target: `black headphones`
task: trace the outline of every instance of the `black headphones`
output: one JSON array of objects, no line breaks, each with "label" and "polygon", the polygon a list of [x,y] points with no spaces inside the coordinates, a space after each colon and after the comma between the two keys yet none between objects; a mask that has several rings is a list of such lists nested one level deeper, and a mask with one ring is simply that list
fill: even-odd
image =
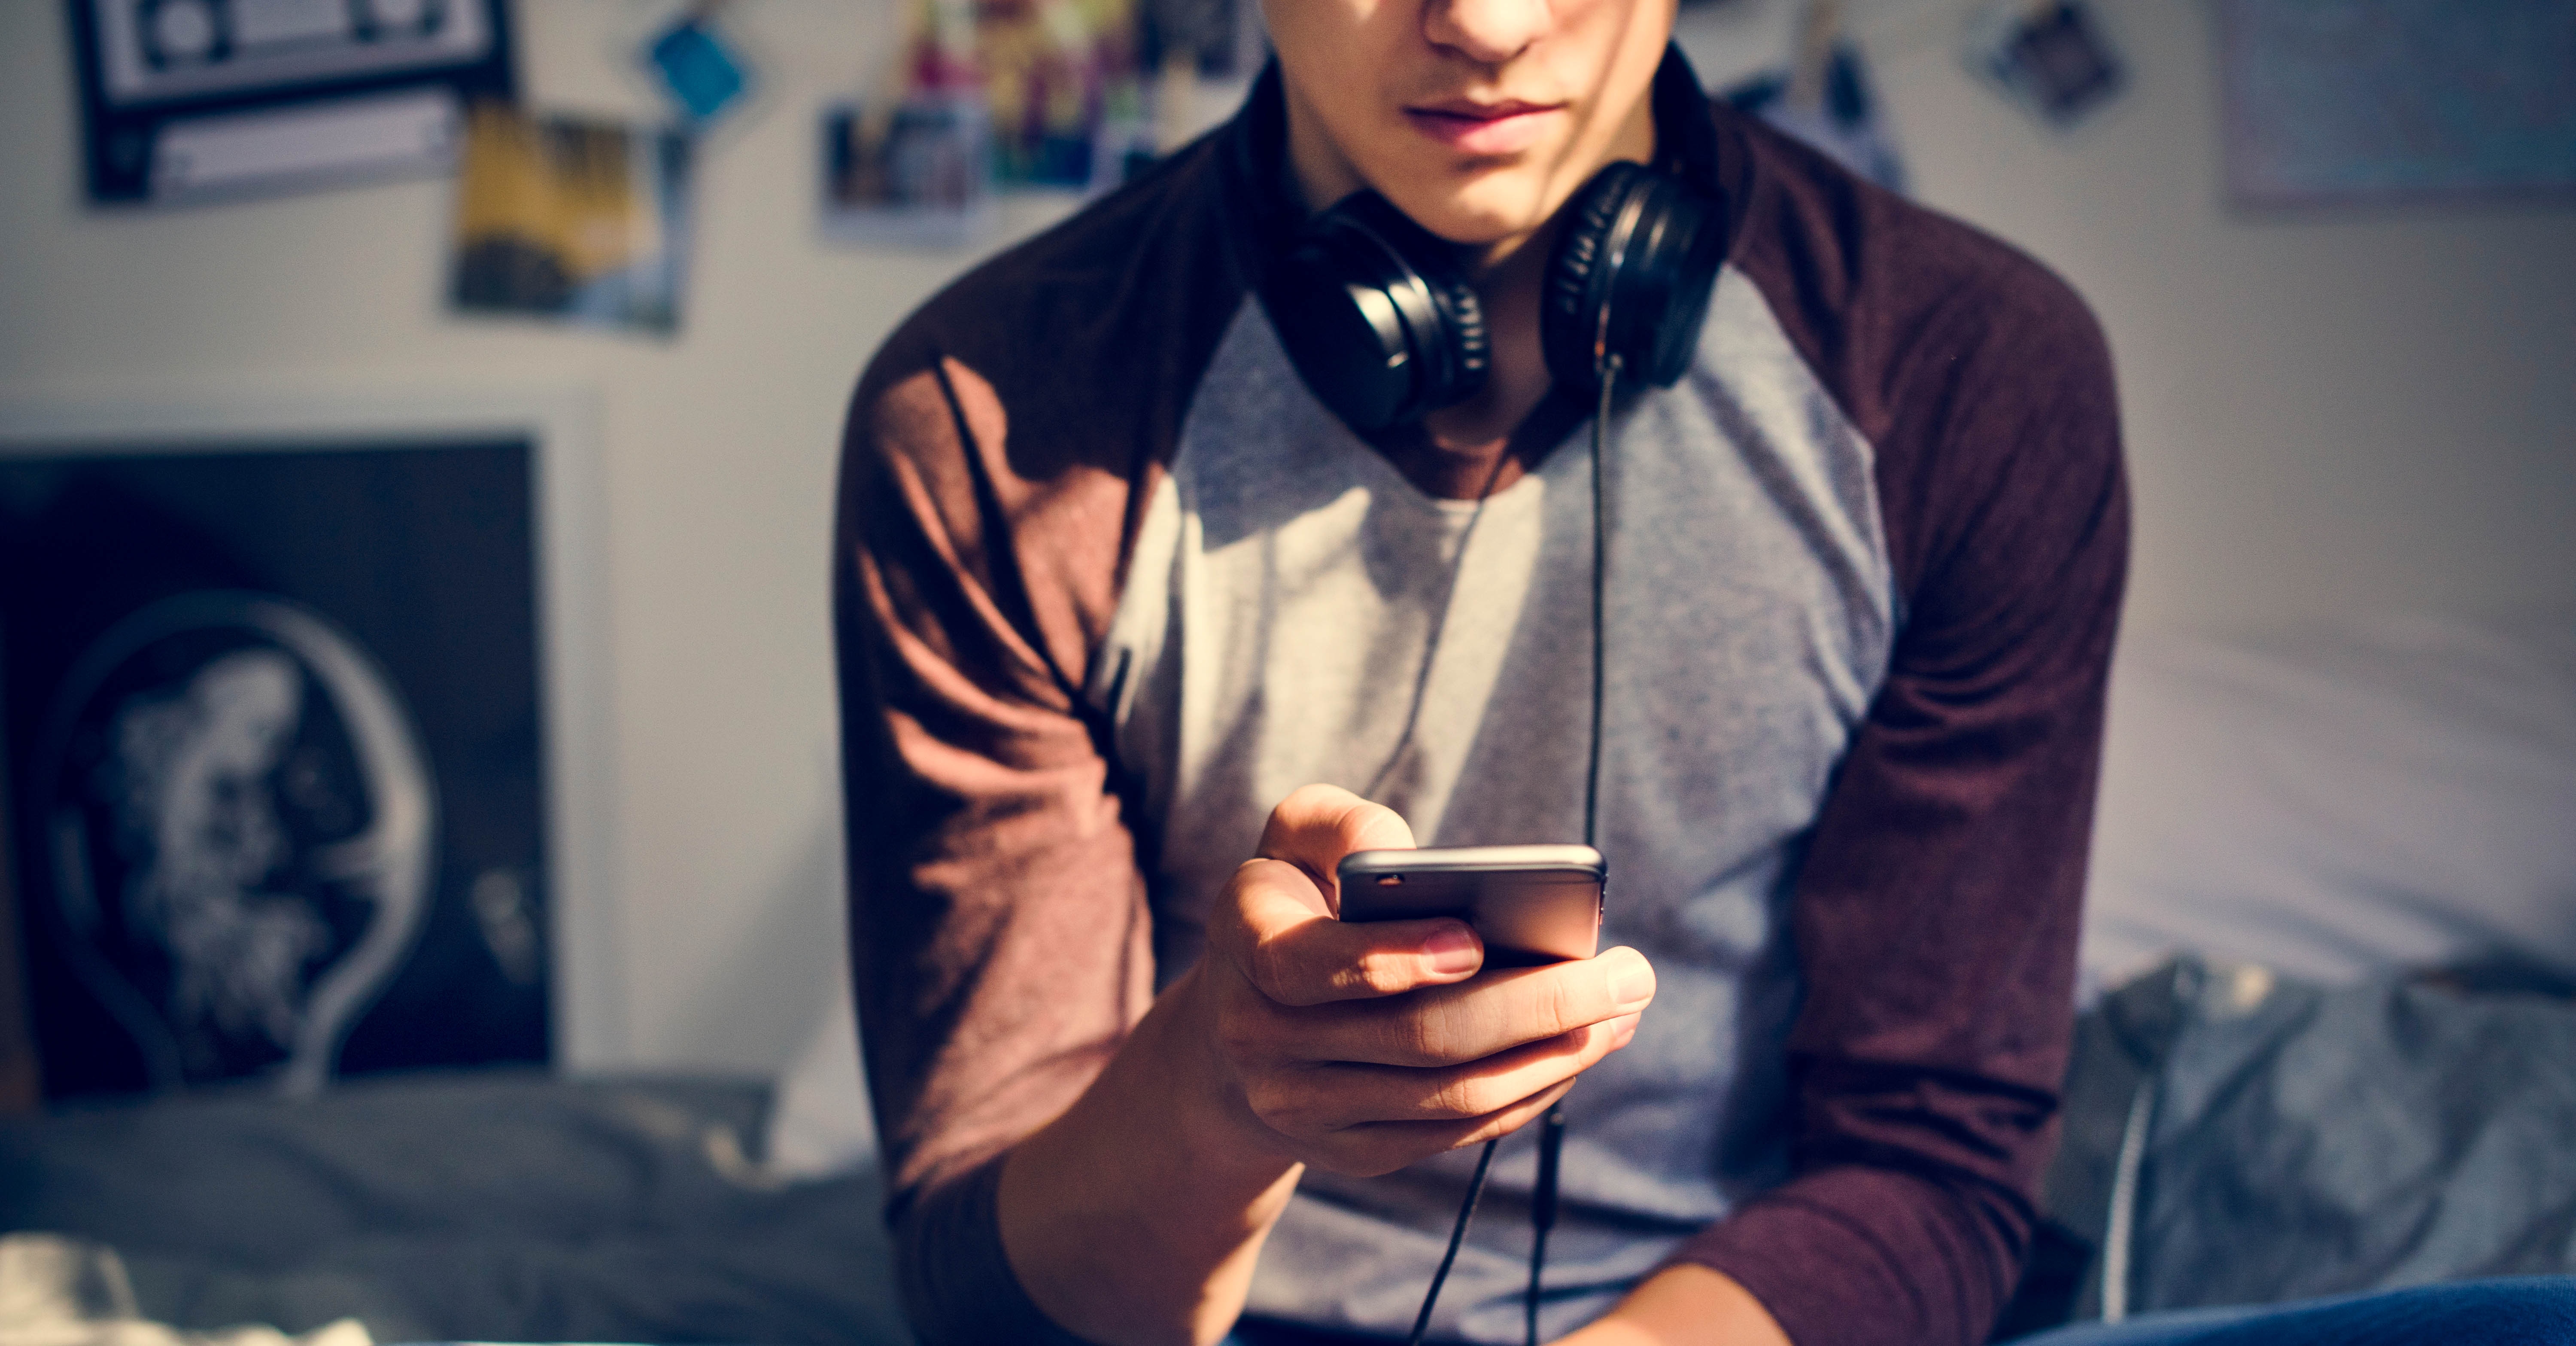
[{"label": "black headphones", "polygon": [[[1265,269],[1260,299],[1294,366],[1315,396],[1360,434],[1377,432],[1471,397],[1483,386],[1488,364],[1486,322],[1455,245],[1430,233],[1372,190],[1348,196],[1307,222]],[[1620,360],[1623,386],[1632,379],[1669,387],[1686,372],[1726,247],[1723,212],[1710,192],[1677,174],[1624,161],[1608,164],[1573,197],[1546,265],[1541,330],[1543,356],[1559,391],[1582,398],[1596,393],[1612,357]]]}]

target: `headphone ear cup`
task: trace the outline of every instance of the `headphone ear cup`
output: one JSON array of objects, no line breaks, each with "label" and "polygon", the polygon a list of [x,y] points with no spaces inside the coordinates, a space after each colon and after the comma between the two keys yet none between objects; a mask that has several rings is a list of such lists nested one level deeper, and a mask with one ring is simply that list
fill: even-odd
[{"label": "headphone ear cup", "polygon": [[1426,274],[1425,278],[1434,288],[1436,300],[1442,312],[1451,365],[1450,377],[1425,408],[1424,412],[1463,401],[1482,389],[1489,370],[1489,334],[1479,297],[1462,270],[1451,265],[1439,278]]},{"label": "headphone ear cup", "polygon": [[1541,342],[1549,373],[1564,391],[1587,396],[1596,391],[1607,356],[1619,356],[1628,379],[1669,387],[1687,371],[1724,250],[1724,230],[1716,203],[1677,177],[1624,161],[1609,164],[1580,191],[1552,249],[1544,289]]},{"label": "headphone ear cup", "polygon": [[[1488,330],[1479,298],[1453,244],[1429,232],[1375,191],[1362,191],[1337,204],[1331,212],[1343,226],[1359,228],[1396,258],[1430,302],[1428,321],[1416,324],[1417,349],[1422,353],[1423,405],[1406,420],[1465,399],[1481,389],[1488,369]],[[1401,302],[1407,288],[1399,284],[1391,289]],[[1411,307],[1399,302],[1399,311],[1413,313]]]},{"label": "headphone ear cup", "polygon": [[1479,301],[1450,245],[1424,230],[1374,192],[1361,192],[1338,203],[1309,222],[1267,269],[1260,288],[1261,299],[1286,352],[1311,392],[1356,432],[1367,434],[1419,419],[1430,411],[1468,398],[1482,388],[1489,362],[1487,329]]},{"label": "headphone ear cup", "polygon": [[1598,342],[1609,301],[1607,267],[1601,259],[1634,176],[1644,170],[1623,161],[1608,165],[1579,191],[1554,243],[1546,272],[1541,329],[1543,356],[1553,379],[1571,393],[1586,393],[1597,387]]}]

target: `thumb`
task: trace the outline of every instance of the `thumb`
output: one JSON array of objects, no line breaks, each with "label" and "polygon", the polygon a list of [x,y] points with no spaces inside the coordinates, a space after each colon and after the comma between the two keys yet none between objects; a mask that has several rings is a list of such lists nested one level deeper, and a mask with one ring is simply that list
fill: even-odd
[{"label": "thumb", "polygon": [[1412,849],[1417,845],[1408,823],[1393,810],[1336,786],[1315,784],[1295,790],[1272,811],[1257,851],[1260,857],[1292,863],[1307,874],[1338,916],[1340,901],[1336,871],[1341,859],[1354,852],[1376,849]]}]

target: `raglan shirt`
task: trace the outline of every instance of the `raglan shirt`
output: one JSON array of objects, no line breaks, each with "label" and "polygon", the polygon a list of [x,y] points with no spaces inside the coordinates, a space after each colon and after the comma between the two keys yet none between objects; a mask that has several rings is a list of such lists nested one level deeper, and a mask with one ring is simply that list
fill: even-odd
[{"label": "raglan shirt", "polygon": [[[1587,1320],[1663,1262],[1700,1262],[1741,1281],[1803,1346],[1981,1341],[2020,1275],[2065,1059],[2077,917],[2128,522],[2108,353],[2082,302],[2038,265],[1700,97],[1675,57],[1655,89],[1660,153],[1721,202],[1731,241],[1691,370],[1675,388],[1630,391],[1607,426],[1601,843],[1611,869],[1604,938],[1647,953],[1660,987],[1636,1038],[1573,1091],[1545,1322],[1551,1336]],[[1275,73],[1234,121],[1058,228],[978,269],[929,302],[886,342],[858,384],[844,445],[835,569],[855,980],[908,1309],[928,1341],[1062,1340],[1013,1279],[994,1222],[1000,1156],[1071,1104],[1197,947],[1206,908],[1289,788],[1328,779],[1396,806],[1426,845],[1578,840],[1591,681],[1589,409],[1543,403],[1501,464],[1454,461],[1415,438],[1357,439],[1297,383],[1252,286],[1289,227]],[[1465,1187],[1466,1154],[1363,1180],[1310,1171],[1263,1249],[1249,1310],[1326,1328],[1403,1334]],[[1508,1140],[1435,1330],[1464,1341],[1517,1341],[1533,1157]]]}]

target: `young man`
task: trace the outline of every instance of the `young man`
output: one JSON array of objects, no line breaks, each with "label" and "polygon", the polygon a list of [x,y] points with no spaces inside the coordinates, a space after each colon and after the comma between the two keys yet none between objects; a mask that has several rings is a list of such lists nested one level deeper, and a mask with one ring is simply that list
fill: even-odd
[{"label": "young man", "polygon": [[[1569,1122],[1544,1324],[1569,1342],[1975,1343],[2017,1281],[2065,1055],[2076,920],[2127,518],[2104,343],[2078,299],[2033,263],[1706,102],[1668,42],[1671,0],[1272,0],[1276,61],[1235,121],[1127,189],[952,286],[890,337],[857,388],[844,459],[837,570],[856,976],[911,1311],[929,1341],[1215,1341],[1229,1332],[1402,1338],[1443,1247],[1479,1141],[1517,1131],[1562,1100]],[[1256,288],[1305,216],[1366,187],[1461,253],[1487,318],[1492,373],[1475,397],[1363,439],[1301,383]],[[1547,258],[1577,189],[1619,159],[1678,176],[1712,203],[1730,241],[1686,374],[1672,387],[1622,385],[1606,429],[1604,684],[1592,687],[1590,402],[1554,388],[1540,346]],[[1613,877],[1599,958],[1482,975],[1482,946],[1456,921],[1344,924],[1331,918],[1333,864],[1355,848],[1580,840],[1592,698],[1601,697],[1600,837]],[[1535,1156],[1527,1137],[1503,1144],[1481,1217],[1442,1298],[1435,1337],[1518,1342]]]}]

